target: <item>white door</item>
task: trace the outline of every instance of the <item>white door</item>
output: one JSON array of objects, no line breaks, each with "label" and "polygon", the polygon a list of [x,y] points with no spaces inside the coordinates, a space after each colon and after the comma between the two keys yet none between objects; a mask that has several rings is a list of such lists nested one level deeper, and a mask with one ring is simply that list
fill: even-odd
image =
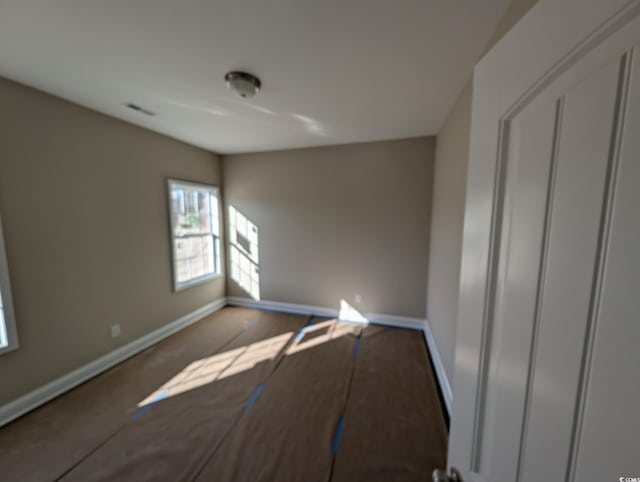
[{"label": "white door", "polygon": [[480,62],[475,71],[470,158],[464,238],[449,465],[457,467],[466,482],[604,482],[640,478],[640,0],[543,0]]}]

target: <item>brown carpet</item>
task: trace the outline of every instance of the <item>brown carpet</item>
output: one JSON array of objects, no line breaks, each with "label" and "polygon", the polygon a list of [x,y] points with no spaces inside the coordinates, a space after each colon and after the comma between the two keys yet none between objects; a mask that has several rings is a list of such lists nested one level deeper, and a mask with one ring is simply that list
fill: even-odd
[{"label": "brown carpet", "polygon": [[12,423],[0,429],[0,472],[2,481],[177,481],[181,480],[228,481],[429,480],[432,467],[445,465],[447,436],[427,353],[419,331],[369,327],[361,334],[360,326],[318,319],[301,331],[309,317],[228,307],[173,336]]}]

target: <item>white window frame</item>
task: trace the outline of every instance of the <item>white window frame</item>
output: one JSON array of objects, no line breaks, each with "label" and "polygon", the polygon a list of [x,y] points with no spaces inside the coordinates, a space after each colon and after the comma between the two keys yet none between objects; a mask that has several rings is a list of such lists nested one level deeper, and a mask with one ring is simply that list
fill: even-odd
[{"label": "white window frame", "polygon": [[[224,274],[224,268],[222,248],[222,222],[221,201],[218,186],[170,178],[167,183],[168,214],[169,218],[173,287],[174,293],[182,290],[214,279],[221,278]],[[175,222],[172,210],[172,192],[174,188],[180,188],[195,189],[208,192],[217,198],[217,213],[218,235],[212,234],[214,242],[214,272],[190,279],[182,282],[178,282],[177,254],[175,240],[181,238],[175,237]],[[212,226],[214,221],[212,218]]]},{"label": "white window frame", "polygon": [[2,220],[0,215],[0,303],[2,307],[0,314],[0,355],[14,350],[19,347],[13,307],[8,264],[6,254],[2,224]]}]

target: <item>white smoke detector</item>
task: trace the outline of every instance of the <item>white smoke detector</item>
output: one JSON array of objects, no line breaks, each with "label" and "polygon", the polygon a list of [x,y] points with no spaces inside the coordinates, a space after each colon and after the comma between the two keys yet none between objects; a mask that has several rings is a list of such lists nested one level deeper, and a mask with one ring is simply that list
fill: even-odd
[{"label": "white smoke detector", "polygon": [[261,89],[261,82],[259,78],[249,73],[238,71],[231,71],[224,76],[228,87],[238,93],[242,98],[251,98]]}]

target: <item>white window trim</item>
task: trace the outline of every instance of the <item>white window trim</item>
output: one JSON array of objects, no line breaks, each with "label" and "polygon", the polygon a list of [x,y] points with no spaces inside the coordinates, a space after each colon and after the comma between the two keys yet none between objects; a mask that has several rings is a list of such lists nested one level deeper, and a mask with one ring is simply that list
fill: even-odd
[{"label": "white window trim", "polygon": [[[196,285],[219,278],[224,277],[223,244],[222,239],[223,233],[221,201],[219,187],[207,184],[181,180],[179,179],[169,178],[167,181],[167,193],[169,224],[169,236],[171,248],[171,255],[173,291],[178,292]],[[173,187],[178,187],[195,188],[208,191],[212,193],[217,197],[218,215],[219,248],[217,253],[218,259],[218,272],[205,275],[182,282],[177,282],[177,265],[176,261],[177,257],[174,240],[175,225],[172,213],[171,195]]]},{"label": "white window trim", "polygon": [[4,321],[4,327],[0,326],[0,330],[4,329],[6,335],[7,345],[0,347],[0,355],[1,355],[19,348],[12,298],[8,265],[6,254],[2,224],[2,220],[0,216],[0,296],[2,296],[2,302]]}]

